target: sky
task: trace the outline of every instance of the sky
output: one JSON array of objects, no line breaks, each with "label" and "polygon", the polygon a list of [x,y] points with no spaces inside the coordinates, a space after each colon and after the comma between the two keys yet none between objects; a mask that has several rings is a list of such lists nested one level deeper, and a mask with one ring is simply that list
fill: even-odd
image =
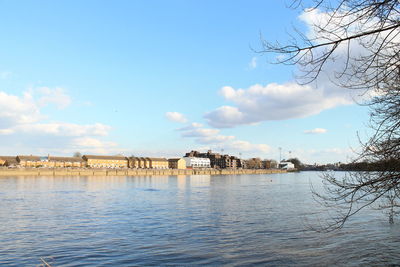
[{"label": "sky", "polygon": [[365,138],[368,134],[368,109],[356,104],[354,93],[330,84],[328,77],[322,77],[317,84],[297,85],[294,75],[297,67],[271,64],[271,56],[256,52],[261,49],[261,40],[286,42],[293,26],[312,35],[309,24],[320,14],[290,9],[285,1],[190,1],[124,1],[120,0],[110,1],[40,1],[0,0],[1,33],[0,52],[0,154],[5,155],[19,155],[24,154],[69,156],[78,151],[83,154],[89,154],[179,157],[191,150],[212,150],[246,158],[257,157],[276,160],[295,157],[306,163],[346,162],[352,159],[359,146],[358,136]]}]

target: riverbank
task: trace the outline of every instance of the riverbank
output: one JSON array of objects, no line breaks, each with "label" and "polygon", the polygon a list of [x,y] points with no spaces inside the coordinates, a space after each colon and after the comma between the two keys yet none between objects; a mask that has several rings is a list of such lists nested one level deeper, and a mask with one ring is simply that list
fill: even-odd
[{"label": "riverbank", "polygon": [[287,172],[285,170],[273,169],[259,169],[255,170],[249,169],[225,169],[221,170],[209,169],[141,169],[58,169],[36,168],[25,168],[21,169],[0,169],[0,176],[145,176],[164,175],[168,176],[173,175],[224,175],[247,174],[262,174],[285,173]]}]

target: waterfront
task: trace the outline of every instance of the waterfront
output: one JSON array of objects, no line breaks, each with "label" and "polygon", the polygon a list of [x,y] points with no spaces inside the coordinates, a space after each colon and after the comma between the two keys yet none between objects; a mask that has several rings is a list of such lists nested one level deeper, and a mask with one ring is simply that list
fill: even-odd
[{"label": "waterfront", "polygon": [[220,175],[243,174],[260,174],[283,173],[287,170],[277,169],[217,169],[209,168],[201,169],[197,168],[193,169],[138,169],[118,168],[114,169],[100,168],[0,168],[0,177],[9,176],[163,176],[170,175],[168,176],[185,175]]},{"label": "waterfront", "polygon": [[315,222],[322,209],[312,199],[310,192],[310,181],[318,188],[320,180],[317,172],[304,172],[300,173],[213,176],[203,175],[184,176],[122,177],[1,177],[0,185],[0,266],[34,266],[40,264],[41,256],[56,266],[124,266],[197,265],[255,265],[283,266],[337,265],[356,266],[400,264],[400,228],[398,224],[390,226],[385,215],[378,211],[366,210],[338,232],[323,234],[307,230],[308,224]]}]

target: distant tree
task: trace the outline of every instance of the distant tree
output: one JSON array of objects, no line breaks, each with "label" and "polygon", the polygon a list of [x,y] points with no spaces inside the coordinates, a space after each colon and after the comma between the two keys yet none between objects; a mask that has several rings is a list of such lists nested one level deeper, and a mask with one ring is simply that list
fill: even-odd
[{"label": "distant tree", "polygon": [[246,161],[246,165],[248,169],[261,169],[262,167],[262,162],[260,158],[252,158]]},{"label": "distant tree", "polygon": [[274,169],[277,168],[278,164],[276,160],[272,159],[265,159],[263,162],[263,168],[270,168]]},{"label": "distant tree", "polygon": [[277,168],[278,166],[278,162],[275,160],[271,160],[271,168]]},{"label": "distant tree", "polygon": [[77,157],[81,158],[82,156],[83,155],[79,152],[74,152],[73,157]]},{"label": "distant tree", "polygon": [[[299,35],[287,44],[273,43],[263,40],[261,53],[272,53],[279,63],[296,65],[299,71],[298,82],[304,84],[315,82],[321,74],[325,75],[338,86],[354,90],[360,90],[366,100],[362,104],[370,107],[370,127],[374,130],[374,134],[366,141],[361,141],[362,150],[355,160],[353,166],[362,169],[358,172],[350,172],[343,178],[338,179],[335,175],[324,175],[325,193],[315,193],[321,203],[333,209],[343,207],[342,211],[331,221],[327,222],[325,230],[333,230],[343,227],[346,221],[364,208],[370,206],[388,211],[389,215],[389,222],[393,223],[393,218],[397,213],[396,208],[400,207],[400,172],[395,170],[392,163],[400,160],[400,0],[311,0],[306,3],[314,3],[311,7],[303,10],[306,12],[321,11],[319,19],[312,26],[313,35],[307,35],[297,31]],[[371,171],[371,163],[383,162],[383,168],[378,171]],[[293,6],[302,8],[305,1],[299,0],[293,0]],[[335,66],[334,71],[326,67]]]},{"label": "distant tree", "polygon": [[303,166],[303,165],[299,159],[297,158],[291,158],[286,161],[293,163],[296,169],[301,170]]}]

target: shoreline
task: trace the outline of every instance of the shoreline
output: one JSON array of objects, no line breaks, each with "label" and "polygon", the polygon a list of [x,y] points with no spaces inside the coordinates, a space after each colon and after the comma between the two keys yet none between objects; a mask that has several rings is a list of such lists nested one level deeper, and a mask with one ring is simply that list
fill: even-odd
[{"label": "shoreline", "polygon": [[39,168],[21,168],[19,169],[0,169],[0,177],[3,176],[151,176],[158,175],[156,176],[193,175],[224,175],[247,174],[265,174],[286,173],[286,170],[274,169],[225,169],[221,170],[209,169],[61,169]]}]

